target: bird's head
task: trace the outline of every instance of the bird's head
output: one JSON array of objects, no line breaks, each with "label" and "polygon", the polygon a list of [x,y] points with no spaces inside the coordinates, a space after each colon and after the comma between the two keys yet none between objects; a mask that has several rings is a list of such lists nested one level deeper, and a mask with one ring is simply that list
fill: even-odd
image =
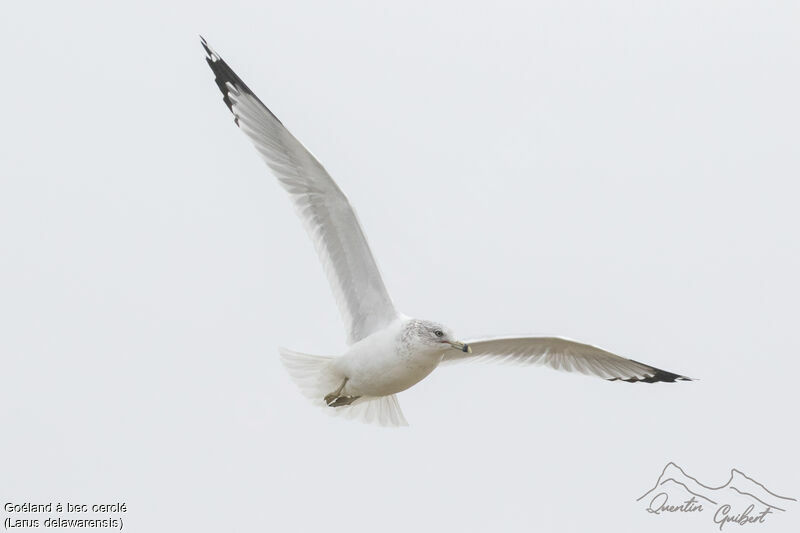
[{"label": "bird's head", "polygon": [[406,341],[414,345],[416,349],[441,353],[450,349],[455,349],[467,353],[471,352],[469,345],[457,340],[450,329],[438,323],[424,320],[411,320],[407,325],[404,332],[404,336]]}]

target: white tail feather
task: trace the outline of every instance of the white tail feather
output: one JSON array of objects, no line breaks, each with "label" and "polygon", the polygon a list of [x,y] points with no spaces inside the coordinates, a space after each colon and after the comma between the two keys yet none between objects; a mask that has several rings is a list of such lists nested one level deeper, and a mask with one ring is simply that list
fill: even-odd
[{"label": "white tail feather", "polygon": [[279,348],[280,357],[290,376],[303,394],[331,415],[383,426],[404,426],[408,425],[395,395],[375,397],[362,397],[349,405],[337,407],[329,407],[324,400],[324,396],[335,390],[340,385],[343,378],[332,367],[333,357],[311,355],[293,351],[283,348]]}]

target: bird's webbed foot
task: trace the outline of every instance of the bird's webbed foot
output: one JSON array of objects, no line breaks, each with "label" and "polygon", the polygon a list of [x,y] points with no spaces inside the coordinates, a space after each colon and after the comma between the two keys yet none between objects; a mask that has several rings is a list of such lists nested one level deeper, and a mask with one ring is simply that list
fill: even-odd
[{"label": "bird's webbed foot", "polygon": [[356,400],[360,398],[360,396],[341,396],[333,397],[333,395],[327,395],[325,398],[326,404],[330,407],[337,407],[349,405],[353,403]]},{"label": "bird's webbed foot", "polygon": [[350,405],[361,396],[350,396],[341,394],[349,378],[345,378],[340,386],[333,392],[325,396],[324,400],[329,407],[337,407]]}]

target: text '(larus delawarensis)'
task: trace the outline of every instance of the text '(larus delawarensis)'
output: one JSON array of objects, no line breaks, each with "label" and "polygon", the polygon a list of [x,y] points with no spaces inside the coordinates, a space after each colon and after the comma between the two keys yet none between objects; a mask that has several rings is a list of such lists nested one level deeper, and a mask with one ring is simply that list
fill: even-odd
[{"label": "text '(larus delawarensis)'", "polygon": [[238,127],[246,134],[289,195],[317,250],[344,321],[348,347],[345,353],[338,357],[311,355],[280,348],[281,358],[290,375],[303,393],[330,413],[387,426],[408,425],[395,395],[419,382],[444,362],[475,359],[491,359],[543,364],[556,369],[590,374],[607,380],[645,383],[691,381],[686,377],[625,358],[586,344],[555,337],[510,337],[461,341],[444,325],[431,321],[409,317],[396,310],[384,284],[359,222],[347,198],[321,164],[286,128],[215,51],[201,38],[210,68]]}]

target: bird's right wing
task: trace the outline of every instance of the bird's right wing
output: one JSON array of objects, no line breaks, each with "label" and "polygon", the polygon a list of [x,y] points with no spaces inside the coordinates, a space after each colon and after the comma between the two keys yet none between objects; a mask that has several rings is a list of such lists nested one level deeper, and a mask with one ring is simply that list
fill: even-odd
[{"label": "bird's right wing", "polygon": [[690,378],[660,369],[629,359],[614,354],[593,346],[561,338],[551,337],[518,337],[514,338],[501,338],[466,341],[470,349],[470,353],[450,350],[447,351],[442,362],[478,359],[534,364],[543,364],[558,370],[571,371],[597,376],[611,381],[644,382],[648,383],[659,382],[691,381]]},{"label": "bird's right wing", "polygon": [[215,80],[224,97],[224,101],[234,115],[236,123],[249,138],[289,195],[315,246],[328,278],[345,324],[348,340],[351,344],[386,326],[398,316],[356,216],[348,200],[321,164],[283,125],[209,45],[201,38],[207,57],[207,61],[215,75]]}]

